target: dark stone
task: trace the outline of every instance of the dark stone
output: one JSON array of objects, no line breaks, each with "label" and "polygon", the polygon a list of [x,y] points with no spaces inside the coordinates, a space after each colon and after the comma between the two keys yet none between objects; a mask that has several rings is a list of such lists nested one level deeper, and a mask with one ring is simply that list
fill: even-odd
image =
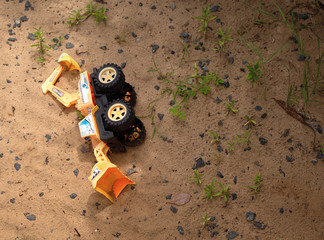
[{"label": "dark stone", "polygon": [[67,40],[69,39],[69,34],[67,34],[63,37]]},{"label": "dark stone", "polygon": [[35,221],[36,220],[36,216],[33,214],[26,214],[26,218],[30,221]]},{"label": "dark stone", "polygon": [[294,43],[298,43],[298,41],[294,36],[290,36],[289,39],[290,41],[291,39]]},{"label": "dark stone", "polygon": [[240,68],[241,73],[242,72],[245,72],[245,68]]},{"label": "dark stone", "polygon": [[252,221],[255,219],[256,215],[256,213],[252,212],[248,212],[247,211],[246,216],[247,221],[251,222]]},{"label": "dark stone", "polygon": [[307,14],[299,14],[298,17],[299,18],[303,20],[307,20],[309,18]]},{"label": "dark stone", "polygon": [[71,195],[70,193],[70,198],[73,199],[75,199],[77,196],[77,194],[73,193]]},{"label": "dark stone", "polygon": [[221,99],[217,97],[215,100],[215,101],[217,104],[222,102],[222,100]]},{"label": "dark stone", "polygon": [[189,21],[185,22],[184,27],[185,25],[185,27],[189,25],[189,22],[187,22]]},{"label": "dark stone", "polygon": [[210,233],[210,237],[213,237],[218,235],[220,233],[217,231],[212,232]]},{"label": "dark stone", "polygon": [[183,235],[184,235],[184,230],[182,226],[177,226],[177,228],[180,234]]},{"label": "dark stone", "polygon": [[156,91],[157,89],[157,92],[160,88],[160,86],[156,85],[154,87]]},{"label": "dark stone", "polygon": [[221,21],[220,17],[219,19],[218,17],[216,20],[217,23],[220,23]]},{"label": "dark stone", "polygon": [[124,52],[123,51],[122,49],[118,49],[118,53],[120,54]]},{"label": "dark stone", "polygon": [[128,176],[132,174],[136,173],[136,170],[132,168],[129,168],[127,171],[126,176]]},{"label": "dark stone", "polygon": [[83,216],[87,215],[86,214],[86,210],[83,210],[82,213]]},{"label": "dark stone", "polygon": [[237,198],[237,194],[236,193],[232,193],[232,200],[236,200]]},{"label": "dark stone", "polygon": [[292,143],[292,139],[290,138],[288,139],[287,140],[288,143]]},{"label": "dark stone", "polygon": [[230,83],[227,81],[223,83],[223,84],[225,88],[229,88],[230,87]]},{"label": "dark stone", "polygon": [[318,150],[316,158],[319,159],[323,159],[323,154],[322,150]]},{"label": "dark stone", "polygon": [[173,3],[171,6],[171,8],[173,11],[176,7],[177,6]]},{"label": "dark stone", "polygon": [[175,101],[173,100],[171,100],[169,104],[171,106],[175,105]]},{"label": "dark stone", "polygon": [[250,145],[249,147],[244,148],[244,151],[250,151],[251,149]]},{"label": "dark stone", "polygon": [[189,38],[190,36],[190,34],[185,32],[181,32],[183,33],[180,33],[180,37],[183,38]]},{"label": "dark stone", "polygon": [[27,38],[34,41],[36,36],[35,34],[31,33],[29,33]]},{"label": "dark stone", "polygon": [[151,5],[151,9],[154,10],[157,8],[154,4],[152,7]]},{"label": "dark stone", "polygon": [[69,42],[67,43],[66,44],[66,49],[70,49],[74,48],[74,44],[70,42]]},{"label": "dark stone", "polygon": [[15,35],[15,32],[14,34],[12,29],[9,29],[8,31],[10,36]]},{"label": "dark stone", "polygon": [[236,183],[237,185],[237,176],[234,176],[234,181],[233,179],[235,185]]},{"label": "dark stone", "polygon": [[210,7],[210,12],[214,12],[218,11],[219,7],[220,6],[217,5],[213,6],[211,9]]},{"label": "dark stone", "polygon": [[256,112],[257,111],[261,111],[262,109],[262,107],[258,105],[258,106],[255,107]]},{"label": "dark stone", "polygon": [[75,176],[78,176],[79,172],[80,171],[76,168],[73,172]]},{"label": "dark stone", "polygon": [[170,206],[170,210],[174,213],[177,213],[178,209],[175,207],[174,206]]},{"label": "dark stone", "polygon": [[259,141],[261,145],[264,145],[269,141],[264,138],[260,137],[259,140]]},{"label": "dark stone", "polygon": [[158,113],[157,115],[160,121],[161,120],[162,120],[164,116],[164,114]]},{"label": "dark stone", "polygon": [[10,201],[13,205],[15,202],[15,198],[11,198],[13,199],[10,199]]},{"label": "dark stone", "polygon": [[293,162],[294,160],[294,158],[292,157],[286,156],[286,160],[289,162]]},{"label": "dark stone", "polygon": [[112,234],[114,237],[119,238],[119,236],[122,234],[118,232],[114,233],[116,234]]},{"label": "dark stone", "polygon": [[7,84],[8,83],[11,83],[13,81],[6,79]]},{"label": "dark stone", "polygon": [[25,8],[27,9],[31,7],[31,4],[29,0],[27,0],[25,4]]},{"label": "dark stone", "polygon": [[279,211],[282,215],[284,213],[284,209],[282,208],[281,207]]},{"label": "dark stone", "polygon": [[121,63],[121,67],[123,70],[126,66],[126,62],[122,62],[124,63]]},{"label": "dark stone", "polygon": [[230,77],[228,76],[230,75],[226,74],[224,75],[224,79],[226,79]]},{"label": "dark stone", "polygon": [[23,22],[29,21],[28,20],[27,16],[24,16],[19,19]]},{"label": "dark stone", "polygon": [[47,166],[49,162],[49,157],[48,156],[44,159],[46,160],[44,161]]},{"label": "dark stone", "polygon": [[304,55],[300,54],[299,53],[297,60],[300,61],[304,61],[306,58]]},{"label": "dark stone", "polygon": [[16,170],[17,171],[19,171],[21,167],[21,164],[17,163],[16,164],[15,162],[14,167]]},{"label": "dark stone", "polygon": [[266,227],[266,225],[262,223],[254,221],[253,224],[254,226],[262,230],[264,230]]},{"label": "dark stone", "polygon": [[224,178],[223,174],[219,171],[217,171],[217,176],[221,178]]},{"label": "dark stone", "polygon": [[234,63],[234,59],[235,58],[231,57],[227,60],[232,64]]},{"label": "dark stone", "polygon": [[204,137],[204,133],[199,134],[200,137],[203,138]]},{"label": "dark stone", "polygon": [[318,133],[322,134],[322,129],[320,125],[315,125],[315,129],[319,132]]},{"label": "dark stone", "polygon": [[198,158],[196,161],[195,165],[194,165],[193,169],[197,169],[205,166],[205,163],[203,159],[202,158]]},{"label": "dark stone", "polygon": [[242,63],[243,64],[245,65],[247,62],[246,60],[243,60]]},{"label": "dark stone", "polygon": [[159,45],[151,45],[152,47],[152,52],[154,53],[159,49]]},{"label": "dark stone", "polygon": [[166,199],[169,200],[172,198],[172,194],[168,195],[167,194]]},{"label": "dark stone", "polygon": [[223,152],[223,150],[222,146],[219,145],[217,148],[217,149],[219,152]]},{"label": "dark stone", "polygon": [[105,46],[101,46],[100,49],[103,50],[107,50],[107,47]]},{"label": "dark stone", "polygon": [[223,121],[221,120],[219,120],[218,123],[219,126],[223,125]]},{"label": "dark stone", "polygon": [[44,192],[40,192],[42,193],[39,193],[39,197],[40,197],[44,196]]},{"label": "dark stone", "polygon": [[46,141],[47,142],[51,139],[51,135],[47,134],[45,135]]},{"label": "dark stone", "polygon": [[211,222],[215,221],[217,219],[215,218],[217,217],[213,216],[208,220]]},{"label": "dark stone", "polygon": [[226,238],[230,240],[236,238],[238,236],[240,236],[234,231],[229,232],[226,236]]},{"label": "dark stone", "polygon": [[17,38],[8,38],[8,41],[14,42],[17,41]]},{"label": "dark stone", "polygon": [[263,113],[261,116],[262,120],[263,119],[267,117],[267,113]]}]

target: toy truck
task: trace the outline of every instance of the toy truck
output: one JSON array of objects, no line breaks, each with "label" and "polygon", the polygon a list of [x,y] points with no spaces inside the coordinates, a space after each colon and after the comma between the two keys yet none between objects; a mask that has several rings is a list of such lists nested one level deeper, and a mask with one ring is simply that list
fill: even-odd
[{"label": "toy truck", "polygon": [[[126,146],[136,146],[140,144],[144,141],[146,134],[145,128],[141,120],[135,117],[135,113],[133,107],[136,102],[136,93],[133,87],[129,83],[125,82],[125,76],[120,67],[112,63],[105,64],[98,69],[95,67],[90,75],[87,71],[81,72],[80,65],[67,54],[63,52],[58,61],[59,65],[50,76],[42,85],[42,90],[44,94],[51,92],[56,99],[66,107],[69,107],[74,104],[77,109],[85,118],[79,122],[80,136],[86,140],[91,139],[94,150],[94,154],[97,161],[90,174],[89,179],[96,190],[104,195],[112,202],[116,199],[122,190],[129,184],[135,184],[119,170],[117,166],[110,162],[107,154],[113,152],[122,152],[126,150]],[[64,71],[71,71],[76,69],[80,74],[80,79],[78,85],[79,91],[75,93],[71,94],[55,86],[56,82]]]}]

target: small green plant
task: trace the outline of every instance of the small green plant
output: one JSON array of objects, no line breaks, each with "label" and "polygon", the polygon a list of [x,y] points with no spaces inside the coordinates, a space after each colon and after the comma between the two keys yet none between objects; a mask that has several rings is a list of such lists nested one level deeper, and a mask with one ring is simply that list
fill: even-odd
[{"label": "small green plant", "polygon": [[206,225],[206,223],[212,218],[207,215],[209,214],[206,214],[202,219],[202,224],[205,225]]},{"label": "small green plant", "polygon": [[253,65],[249,63],[247,66],[249,72],[247,76],[246,75],[246,80],[247,82],[250,81],[252,82],[253,86],[256,86],[257,80],[258,82],[259,77],[261,74],[261,70],[259,69],[260,61],[261,60],[257,60],[257,62]]},{"label": "small green plant", "polygon": [[324,144],[322,144],[322,146],[321,151],[323,155],[324,153]]},{"label": "small green plant", "polygon": [[37,56],[38,62],[42,63],[46,61],[45,57],[46,51],[51,50],[51,48],[47,45],[45,44],[45,40],[43,36],[45,33],[45,31],[43,31],[42,32],[41,27],[37,28],[34,28],[35,31],[33,32],[35,40],[38,40],[38,43],[31,45],[31,47],[36,47],[38,51],[38,58]]},{"label": "small green plant", "polygon": [[219,28],[218,35],[219,40],[215,42],[217,43],[216,44],[220,47],[217,47],[213,50],[218,51],[223,51],[223,52],[225,51],[224,46],[226,42],[234,40],[229,36],[230,29],[232,28],[228,28],[224,33],[222,29],[223,28]]},{"label": "small green plant", "polygon": [[234,108],[234,104],[237,102],[233,101],[229,104],[230,103],[226,102],[226,108],[227,109],[226,114],[227,116],[230,112],[234,113],[237,113],[238,111],[239,110]]},{"label": "small green plant", "polygon": [[202,199],[206,199],[209,200],[214,198],[218,195],[215,193],[214,192],[217,187],[215,185],[214,187],[215,179],[216,178],[214,178],[211,183],[210,185],[206,185],[203,189],[205,193],[205,194],[202,198]]},{"label": "small green plant", "polygon": [[245,115],[245,119],[247,119],[247,121],[244,125],[244,126],[249,125],[251,128],[251,126],[255,126],[256,125],[256,121],[255,121],[250,117],[247,115]]},{"label": "small green plant", "polygon": [[245,144],[250,145],[251,143],[250,139],[251,135],[251,133],[249,131],[245,130],[244,131],[243,136],[241,135],[236,135],[237,143],[247,143]]},{"label": "small green plant", "polygon": [[202,182],[201,178],[203,175],[204,174],[199,174],[197,170],[194,170],[194,175],[196,176],[190,177],[190,179],[194,179],[197,184],[201,184]]},{"label": "small green plant", "polygon": [[82,111],[74,111],[77,113],[78,119],[79,120],[81,120],[85,118],[86,117],[82,115],[81,112]]},{"label": "small green plant", "polygon": [[223,197],[226,203],[227,203],[229,195],[229,189],[230,185],[228,185],[225,187],[223,187],[223,186],[220,181],[219,184],[220,189],[218,193],[216,193],[216,197],[217,196]]},{"label": "small green plant", "polygon": [[220,138],[218,134],[216,132],[208,131],[213,137],[213,138],[210,142],[212,145],[215,141],[218,145],[220,142]]},{"label": "small green plant", "polygon": [[227,142],[227,143],[229,146],[227,149],[228,153],[229,152],[233,151],[233,149],[236,143],[234,140],[231,144],[231,142]]},{"label": "small green plant", "polygon": [[[106,11],[104,7],[102,7],[98,9],[98,6],[96,5],[92,5],[91,1],[86,7],[85,10],[75,10],[70,13],[69,14],[69,19],[67,22],[70,28],[71,27],[74,25],[78,26],[80,24],[90,17],[91,16],[95,17],[97,23],[101,22],[102,21],[106,21],[107,17],[106,18],[105,13]],[[81,12],[86,11],[83,13]]]},{"label": "small green plant", "polygon": [[252,186],[248,186],[248,188],[253,189],[256,194],[260,192],[262,186],[263,180],[261,174],[261,172],[260,172],[255,176],[254,181],[254,185]]},{"label": "small green plant", "polygon": [[212,16],[212,12],[210,12],[210,6],[207,6],[206,9],[202,8],[202,15],[199,17],[194,17],[194,19],[197,19],[201,21],[202,22],[200,26],[199,27],[198,32],[203,32],[204,37],[206,37],[206,32],[207,34],[208,28],[209,28],[208,23],[216,18],[218,16]]}]

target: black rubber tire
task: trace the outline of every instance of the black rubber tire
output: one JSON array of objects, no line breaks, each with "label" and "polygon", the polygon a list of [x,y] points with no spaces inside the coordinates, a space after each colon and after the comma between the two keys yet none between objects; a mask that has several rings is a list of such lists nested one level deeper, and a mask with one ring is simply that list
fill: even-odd
[{"label": "black rubber tire", "polygon": [[124,84],[123,94],[122,92],[123,96],[122,97],[125,101],[129,102],[132,107],[134,107],[136,103],[137,96],[133,86],[130,84],[126,82]]},{"label": "black rubber tire", "polygon": [[117,100],[110,102],[104,109],[104,113],[103,118],[106,123],[111,130],[117,132],[122,132],[130,128],[134,122],[135,120],[135,114],[133,109],[129,103],[124,100]]},{"label": "black rubber tire", "polygon": [[[101,66],[98,70],[96,69],[95,68],[92,74],[92,81],[93,79],[95,85],[98,89],[104,93],[111,93],[122,90],[124,85],[125,79],[124,73],[123,73],[121,68],[117,65],[112,63],[108,63]],[[111,75],[109,80],[104,78],[103,76],[104,72],[111,70]]]},{"label": "black rubber tire", "polygon": [[[124,135],[125,137],[125,145],[130,147],[134,147],[138,146],[143,143],[146,137],[146,131],[145,127],[143,123],[140,119],[136,118],[134,123],[133,126],[126,131]],[[134,138],[134,133],[138,133],[140,135],[136,138]]]}]

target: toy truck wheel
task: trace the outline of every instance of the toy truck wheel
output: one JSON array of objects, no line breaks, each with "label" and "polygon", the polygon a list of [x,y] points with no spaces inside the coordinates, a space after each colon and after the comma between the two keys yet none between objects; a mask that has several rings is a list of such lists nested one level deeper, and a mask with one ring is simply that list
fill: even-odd
[{"label": "toy truck wheel", "polygon": [[126,131],[124,135],[125,137],[125,145],[130,147],[134,147],[139,145],[143,143],[145,139],[146,135],[146,130],[143,123],[140,119],[136,118],[135,117],[135,121],[133,125]]},{"label": "toy truck wheel", "polygon": [[111,130],[118,132],[122,132],[130,128],[134,122],[135,120],[135,114],[133,109],[130,105],[129,103],[124,100],[115,100],[107,105],[104,109],[104,119],[107,124]]},{"label": "toy truck wheel", "polygon": [[132,85],[126,82],[124,83],[123,98],[124,100],[130,103],[131,106],[134,107],[136,103],[136,99],[137,99],[136,93]]},{"label": "toy truck wheel", "polygon": [[99,70],[93,72],[93,76],[94,84],[102,91],[106,93],[110,93],[121,90],[125,81],[125,77],[121,69],[118,65],[112,63],[108,63],[99,68]]}]

